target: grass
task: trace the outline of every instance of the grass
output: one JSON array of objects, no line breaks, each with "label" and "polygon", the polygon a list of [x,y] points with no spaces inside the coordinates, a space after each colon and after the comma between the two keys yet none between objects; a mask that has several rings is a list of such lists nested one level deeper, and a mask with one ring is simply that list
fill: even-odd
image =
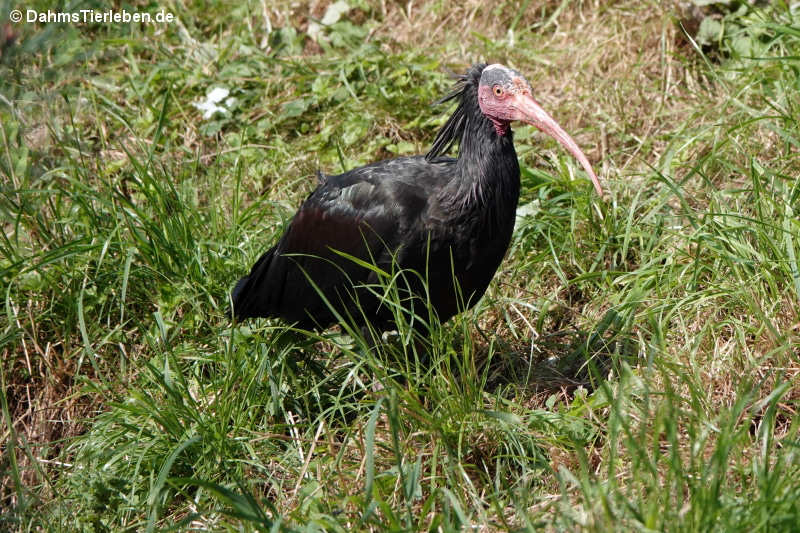
[{"label": "grass", "polygon": [[[308,37],[309,23],[323,18],[329,3],[134,3],[131,10],[171,10],[181,21],[171,25],[11,24],[12,39],[0,42],[0,289],[0,410],[0,525],[10,530],[482,530],[793,531],[800,518],[800,429],[795,415],[800,401],[800,184],[798,109],[800,12],[780,2],[740,8],[685,9],[676,3],[465,2],[456,7],[435,0],[407,4],[358,2],[317,41]],[[513,245],[486,296],[472,309],[416,338],[408,326],[373,349],[357,332],[344,327],[317,334],[264,320],[233,327],[225,316],[230,287],[276,236],[315,182],[314,170],[335,172],[377,159],[425,151],[448,112],[428,105],[449,88],[448,69],[459,71],[477,59],[510,63],[528,76],[540,101],[583,146],[609,191],[600,201],[568,155],[528,127],[516,129],[523,188]],[[205,119],[195,105],[217,86],[230,90],[227,112]],[[0,37],[11,8],[0,0]],[[47,11],[48,3],[35,0],[25,7]]]}]

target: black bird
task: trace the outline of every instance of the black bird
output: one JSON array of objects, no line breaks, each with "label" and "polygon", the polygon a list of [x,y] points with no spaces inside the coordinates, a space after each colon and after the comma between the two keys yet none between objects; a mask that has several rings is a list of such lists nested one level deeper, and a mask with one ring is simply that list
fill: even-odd
[{"label": "black bird", "polygon": [[[476,64],[460,77],[454,91],[436,103],[457,100],[458,107],[441,129],[427,155],[383,160],[332,177],[319,174],[320,184],[304,202],[277,243],[257,260],[249,275],[240,279],[232,292],[233,314],[238,321],[252,317],[279,317],[304,329],[323,329],[338,321],[331,307],[343,316],[372,324],[378,331],[391,329],[393,313],[376,293],[377,273],[354,259],[373,264],[388,272],[394,266],[419,272],[428,280],[428,294],[417,276],[407,276],[406,290],[425,301],[428,297],[441,323],[474,304],[482,297],[507,251],[513,231],[520,188],[520,171],[509,124],[514,120],[531,124],[555,138],[578,159],[602,196],[600,184],[584,154],[570,136],[534,101],[529,83],[520,73],[502,65]],[[459,143],[458,158],[444,157],[455,141]]]}]

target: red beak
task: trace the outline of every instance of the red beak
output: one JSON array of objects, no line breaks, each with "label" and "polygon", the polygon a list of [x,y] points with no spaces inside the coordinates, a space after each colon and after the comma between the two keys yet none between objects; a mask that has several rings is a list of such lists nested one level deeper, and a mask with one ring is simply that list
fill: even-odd
[{"label": "red beak", "polygon": [[543,132],[553,137],[567,149],[581,164],[591,179],[598,194],[603,197],[603,190],[598,179],[585,155],[575,142],[551,116],[534,101],[532,97],[526,94],[516,93],[512,106],[520,114],[515,119],[534,126]]}]

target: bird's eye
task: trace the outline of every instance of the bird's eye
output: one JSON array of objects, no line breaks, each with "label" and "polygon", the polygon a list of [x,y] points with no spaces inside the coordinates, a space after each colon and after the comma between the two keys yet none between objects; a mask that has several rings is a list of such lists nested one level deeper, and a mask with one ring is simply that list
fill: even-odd
[{"label": "bird's eye", "polygon": [[502,96],[504,92],[502,86],[498,85],[495,85],[493,88],[494,95],[498,97]]}]

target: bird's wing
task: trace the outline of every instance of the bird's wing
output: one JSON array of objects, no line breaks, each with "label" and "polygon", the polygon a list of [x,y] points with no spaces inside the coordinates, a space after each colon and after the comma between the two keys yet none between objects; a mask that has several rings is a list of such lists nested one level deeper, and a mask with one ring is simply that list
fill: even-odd
[{"label": "bird's wing", "polygon": [[[427,197],[419,179],[409,177],[409,169],[423,170],[429,165],[420,158],[407,158],[404,165],[393,161],[362,167],[338,176],[329,176],[306,200],[291,221],[279,242],[258,261],[247,278],[243,278],[235,291],[239,296],[235,311],[239,319],[251,316],[278,316],[306,327],[324,327],[337,320],[329,306],[354,312],[373,313],[374,300],[369,298],[360,301],[360,311],[351,304],[352,286],[374,283],[377,279],[374,271],[359,262],[373,263],[382,268],[390,268],[393,255],[404,242],[412,242],[420,225],[419,220],[426,209]],[[343,300],[348,302],[343,308],[338,303]]]}]

